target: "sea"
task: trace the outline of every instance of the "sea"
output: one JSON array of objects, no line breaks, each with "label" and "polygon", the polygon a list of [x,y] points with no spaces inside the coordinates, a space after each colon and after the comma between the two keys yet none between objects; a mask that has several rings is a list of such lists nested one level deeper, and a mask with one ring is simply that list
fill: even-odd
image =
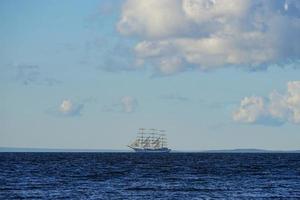
[{"label": "sea", "polygon": [[300,154],[294,153],[183,153],[149,154],[127,153],[0,153],[0,199],[121,199],[178,199],[182,200],[201,199],[300,199]]}]

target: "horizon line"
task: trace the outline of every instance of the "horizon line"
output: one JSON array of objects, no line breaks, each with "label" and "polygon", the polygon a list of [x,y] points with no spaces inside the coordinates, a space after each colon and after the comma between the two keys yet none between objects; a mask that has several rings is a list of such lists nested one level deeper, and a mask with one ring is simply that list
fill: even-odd
[{"label": "horizon line", "polygon": [[[97,152],[101,153],[102,152],[106,153],[113,152],[117,153],[118,152],[126,152],[130,153],[131,152],[135,153],[129,149],[98,149],[92,148],[94,149],[76,148],[54,148],[32,147],[1,147],[0,145],[0,151],[1,153],[10,152],[58,152],[56,153],[63,152],[75,152],[73,153],[80,152],[89,152],[94,153],[92,152]],[[275,150],[256,148],[233,148],[229,149],[219,149],[197,150],[182,150],[172,149],[172,151],[170,152],[177,153],[219,153],[226,152],[231,153],[229,152],[246,153],[264,152],[266,153],[271,152],[269,153],[276,152],[281,152],[285,153],[294,152],[300,153],[300,149],[288,150]]]}]

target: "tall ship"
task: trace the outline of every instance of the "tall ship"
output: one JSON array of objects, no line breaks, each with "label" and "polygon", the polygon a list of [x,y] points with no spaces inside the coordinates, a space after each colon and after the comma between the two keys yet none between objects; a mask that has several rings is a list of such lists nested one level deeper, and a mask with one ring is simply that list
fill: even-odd
[{"label": "tall ship", "polygon": [[140,128],[137,135],[136,139],[129,145],[128,146],[136,152],[145,153],[168,153],[172,150],[167,147],[167,141],[166,137],[165,130],[150,129]]}]

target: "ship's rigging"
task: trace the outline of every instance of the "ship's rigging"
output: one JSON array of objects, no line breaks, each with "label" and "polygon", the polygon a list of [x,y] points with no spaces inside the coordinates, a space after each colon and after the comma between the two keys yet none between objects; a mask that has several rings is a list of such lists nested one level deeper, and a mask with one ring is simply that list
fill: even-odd
[{"label": "ship's rigging", "polygon": [[128,146],[133,149],[136,150],[141,150],[139,149],[146,150],[168,150],[167,145],[168,145],[167,142],[165,132],[165,130],[151,129],[140,128],[138,134],[137,138],[129,145]]}]

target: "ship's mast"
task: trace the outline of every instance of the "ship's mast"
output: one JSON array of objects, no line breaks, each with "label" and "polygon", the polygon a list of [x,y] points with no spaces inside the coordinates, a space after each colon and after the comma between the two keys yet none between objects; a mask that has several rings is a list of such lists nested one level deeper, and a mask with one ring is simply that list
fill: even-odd
[{"label": "ship's mast", "polygon": [[152,128],[152,129],[139,128],[138,135],[138,136],[135,141],[131,144],[128,146],[132,148],[148,149],[152,149],[167,148],[167,143],[165,135],[165,130],[160,130]]},{"label": "ship's mast", "polygon": [[165,130],[159,130],[160,134],[159,133],[161,140],[161,148],[164,148],[166,142],[165,141],[165,133],[164,135]]},{"label": "ship's mast", "polygon": [[151,133],[151,141],[150,139],[151,148],[154,148],[155,136],[157,133],[156,132],[157,130],[153,128],[151,129],[149,130],[151,130],[150,135]]},{"label": "ship's mast", "polygon": [[142,147],[144,143],[144,132],[145,128],[140,128],[139,130],[139,134],[141,134],[141,136],[139,146],[141,146]]}]

